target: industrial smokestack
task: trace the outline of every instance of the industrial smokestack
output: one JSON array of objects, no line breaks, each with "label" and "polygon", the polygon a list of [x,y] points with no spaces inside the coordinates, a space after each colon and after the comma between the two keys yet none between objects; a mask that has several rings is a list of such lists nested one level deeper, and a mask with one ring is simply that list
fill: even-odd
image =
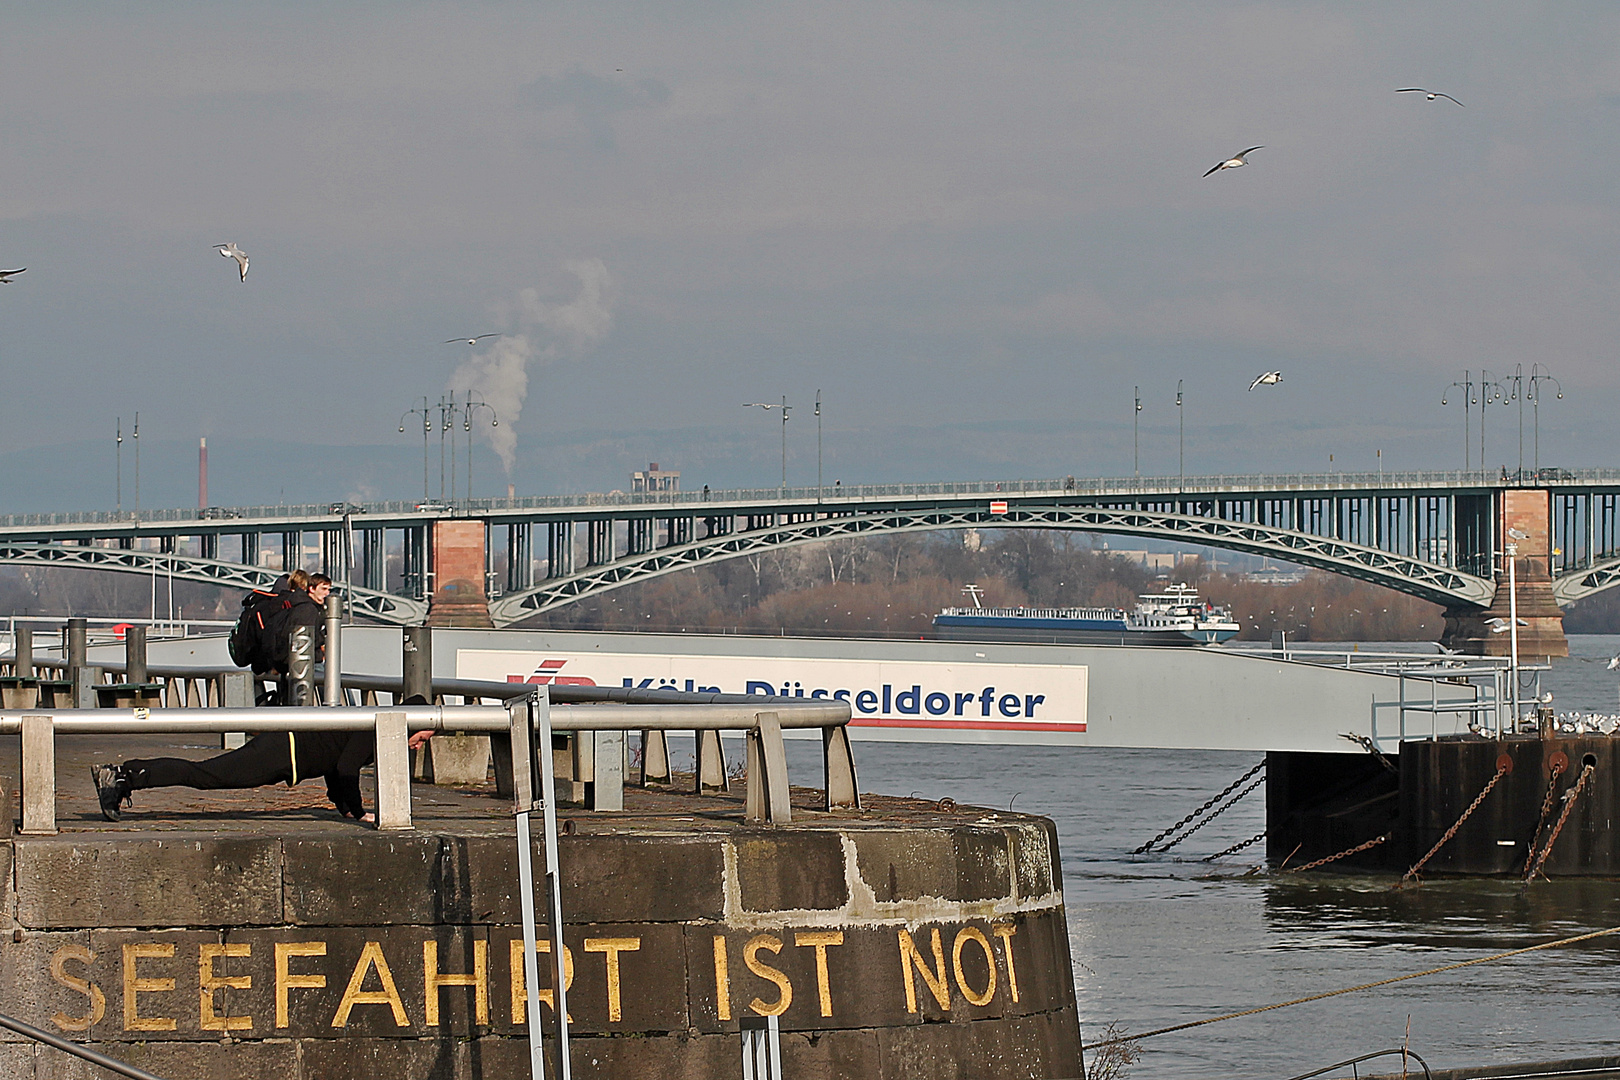
[{"label": "industrial smokestack", "polygon": [[199,458],[199,485],[198,504],[199,508],[205,508],[209,505],[207,490],[207,475],[208,469],[206,439],[204,436],[200,439]]}]

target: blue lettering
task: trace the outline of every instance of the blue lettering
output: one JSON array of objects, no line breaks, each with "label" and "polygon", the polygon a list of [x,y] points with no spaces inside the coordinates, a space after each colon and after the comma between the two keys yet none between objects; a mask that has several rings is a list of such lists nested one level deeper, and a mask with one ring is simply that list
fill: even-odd
[{"label": "blue lettering", "polygon": [[855,706],[858,711],[868,714],[876,712],[878,703],[878,695],[870,690],[862,690],[855,697]]},{"label": "blue lettering", "polygon": [[914,685],[910,689],[901,691],[895,698],[895,710],[899,713],[910,715],[916,715],[920,713],[920,700],[921,696],[920,685]]},{"label": "blue lettering", "polygon": [[951,699],[948,694],[937,692],[928,695],[924,704],[930,715],[943,715],[950,711]]},{"label": "blue lettering", "polygon": [[776,696],[776,690],[773,684],[767,682],[748,680],[745,693],[750,694],[760,694],[770,696]]},{"label": "blue lettering", "polygon": [[979,696],[981,708],[981,715],[988,718],[991,714],[991,710],[994,698],[995,690],[994,686],[987,686]]},{"label": "blue lettering", "polygon": [[1017,694],[1005,694],[1000,697],[998,704],[1001,715],[1007,717],[1018,717],[1020,713],[1020,700]]},{"label": "blue lettering", "polygon": [[828,690],[822,689],[816,689],[811,692],[810,697],[813,698],[825,698],[829,696]]},{"label": "blue lettering", "polygon": [[1033,719],[1036,706],[1045,702],[1045,695],[1025,695],[1024,702],[1024,713],[1026,717]]},{"label": "blue lettering", "polygon": [[697,687],[697,693],[705,693],[716,694],[721,692],[719,686],[701,686]]},{"label": "blue lettering", "polygon": [[850,701],[851,692],[846,689],[842,689],[834,692],[833,697],[846,702]]},{"label": "blue lettering", "polygon": [[974,700],[975,695],[970,692],[965,693],[959,692],[955,694],[955,700],[954,715],[959,716],[964,715],[964,708]]},{"label": "blue lettering", "polygon": [[694,692],[694,680],[689,678],[685,680],[685,691],[689,693]]},{"label": "blue lettering", "polygon": [[884,684],[882,687],[882,707],[881,711],[884,715],[890,713],[892,702],[891,698],[892,688],[890,684]]}]

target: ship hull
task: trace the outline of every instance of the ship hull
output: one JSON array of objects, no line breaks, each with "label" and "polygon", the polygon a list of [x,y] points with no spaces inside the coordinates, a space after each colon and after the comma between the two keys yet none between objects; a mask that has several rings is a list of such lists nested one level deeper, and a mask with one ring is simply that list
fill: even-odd
[{"label": "ship hull", "polygon": [[939,616],[934,621],[935,634],[940,640],[1045,644],[1067,644],[1194,647],[1221,643],[1236,636],[1237,630],[1131,630],[1123,622],[1112,624],[1099,620],[1010,619]]}]

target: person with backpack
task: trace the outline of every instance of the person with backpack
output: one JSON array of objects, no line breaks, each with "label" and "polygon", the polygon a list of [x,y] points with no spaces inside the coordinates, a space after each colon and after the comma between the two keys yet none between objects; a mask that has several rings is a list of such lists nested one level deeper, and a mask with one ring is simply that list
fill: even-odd
[{"label": "person with backpack", "polygon": [[[257,735],[240,748],[200,761],[172,757],[128,760],[122,763],[91,766],[91,774],[102,814],[107,821],[118,822],[134,791],[159,787],[180,786],[203,790],[242,789],[284,783],[291,787],[304,780],[320,777],[326,781],[328,796],[339,815],[364,823],[375,823],[375,815],[364,808],[359,782],[360,771],[375,759],[375,737],[372,731],[267,732]],[[409,736],[409,749],[416,750],[431,738],[432,731],[418,731]],[[426,700],[418,695],[404,700],[403,705],[426,705]]]},{"label": "person with backpack", "polygon": [[325,602],[332,589],[331,578],[324,574],[308,574],[301,569],[296,569],[276,582],[269,591],[253,590],[244,599],[242,613],[228,643],[232,660],[239,666],[250,667],[257,679],[275,679],[278,685],[275,693],[258,698],[257,704],[284,704],[291,700],[288,677],[292,631],[301,625],[310,629],[316,662],[323,657],[325,633]]}]

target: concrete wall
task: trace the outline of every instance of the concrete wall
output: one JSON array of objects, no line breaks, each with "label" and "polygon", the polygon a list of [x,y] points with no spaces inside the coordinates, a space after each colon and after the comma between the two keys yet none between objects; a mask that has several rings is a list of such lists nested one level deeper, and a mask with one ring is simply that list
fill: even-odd
[{"label": "concrete wall", "polygon": [[[1080,1076],[1079,1037],[1053,828],[1041,818],[925,814],[917,824],[693,829],[676,825],[562,839],[576,1077],[723,1077],[740,1075],[739,1016],[780,1014],[788,1077],[1039,1078]],[[0,1010],[166,1076],[290,1080],[350,1080],[362,1076],[455,1080],[528,1076],[514,841],[510,835],[346,834],[247,837],[170,833],[17,838],[0,844],[6,938],[0,948]],[[38,1079],[84,1075],[59,1055],[6,1035],[0,1043],[0,1076]]]}]

